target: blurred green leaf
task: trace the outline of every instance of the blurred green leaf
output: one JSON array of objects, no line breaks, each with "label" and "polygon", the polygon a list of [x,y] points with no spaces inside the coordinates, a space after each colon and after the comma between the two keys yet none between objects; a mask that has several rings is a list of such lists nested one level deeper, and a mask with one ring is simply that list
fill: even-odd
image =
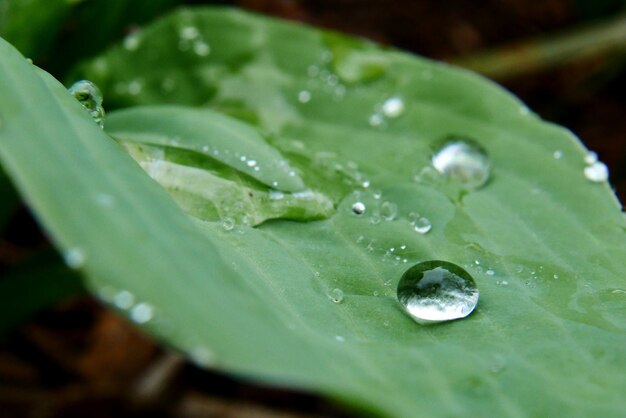
[{"label": "blurred green leaf", "polygon": [[[163,104],[203,105],[257,124],[269,142],[295,168],[307,186],[337,202],[333,217],[315,222],[271,221],[254,228],[242,224],[232,228],[191,218],[115,143],[108,138],[59,84],[45,76],[45,86],[17,53],[3,43],[0,75],[0,157],[62,249],[76,256],[94,290],[147,329],[202,364],[265,381],[319,391],[376,415],[393,417],[506,416],[620,416],[625,408],[626,280],[626,223],[609,185],[589,182],[583,174],[585,150],[571,133],[540,120],[506,92],[474,74],[393,51],[379,50],[372,44],[231,10],[182,10],[140,31],[134,48],[117,47],[83,68],[82,75],[99,84],[110,107]],[[477,311],[465,320],[433,326],[419,326],[399,309],[394,287],[404,271],[415,262],[439,258],[465,267],[474,277],[482,295]],[[477,140],[493,159],[493,176],[483,189],[467,193],[429,167],[433,147],[449,135]],[[409,223],[413,212],[430,218],[432,230],[424,236]],[[349,66],[387,62],[385,72],[360,71]],[[404,107],[396,112],[385,111],[385,101],[398,96]],[[192,146],[182,134],[177,147],[156,147],[165,153]],[[344,301],[335,304],[327,294],[337,287],[345,293]],[[350,210],[357,200],[365,204],[365,214],[359,217]],[[346,49],[347,44],[356,52],[334,56],[329,51]],[[179,159],[179,165],[202,170],[188,159]],[[349,63],[333,62],[351,56]]]},{"label": "blurred green leaf", "polygon": [[14,212],[20,202],[19,197],[10,180],[7,176],[1,165],[0,168],[0,228],[2,228]]},{"label": "blurred green leaf", "polygon": [[0,0],[0,35],[10,42],[26,56],[33,58],[37,57],[49,48],[54,41],[64,19],[68,14],[74,2],[70,0]]}]

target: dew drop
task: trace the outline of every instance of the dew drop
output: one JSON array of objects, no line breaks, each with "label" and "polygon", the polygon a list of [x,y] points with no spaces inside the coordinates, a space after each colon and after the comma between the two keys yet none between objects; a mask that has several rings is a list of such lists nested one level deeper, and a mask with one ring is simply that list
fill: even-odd
[{"label": "dew drop", "polygon": [[235,226],[235,222],[232,218],[228,217],[226,217],[222,219],[222,225],[223,229],[227,231],[231,231],[234,227]]},{"label": "dew drop", "polygon": [[345,337],[338,335],[334,337],[336,338],[335,339],[340,342],[345,342]]},{"label": "dew drop", "polygon": [[598,157],[597,153],[591,151],[587,153],[584,158],[585,163],[589,165],[596,163],[598,161]]},{"label": "dew drop", "polygon": [[198,56],[203,57],[208,56],[210,53],[210,46],[205,42],[201,40],[198,40],[194,42],[193,46],[193,50]]},{"label": "dew drop", "polygon": [[463,318],[469,315],[477,305],[479,293],[472,276],[459,266],[449,262],[434,260],[420,263],[412,267],[404,273],[398,284],[397,295],[399,301],[409,315],[418,323],[433,323]]},{"label": "dew drop", "polygon": [[186,26],[182,28],[181,28],[179,32],[180,37],[183,39],[187,40],[191,40],[195,39],[199,37],[199,32],[197,28],[193,26]]},{"label": "dew drop", "polygon": [[103,97],[100,91],[96,85],[90,81],[86,80],[80,80],[75,83],[68,89],[69,93],[73,95],[89,113],[95,122],[103,129],[103,120],[105,112],[102,105],[103,101]]},{"label": "dew drop", "polygon": [[559,150],[555,150],[557,151],[554,151],[553,156],[554,159],[560,159],[564,156],[563,151]]},{"label": "dew drop", "polygon": [[402,98],[395,96],[397,97],[392,97],[386,100],[382,105],[381,110],[384,116],[391,118],[395,118],[400,116],[404,111],[405,106]]},{"label": "dew drop", "polygon": [[352,212],[357,215],[361,215],[365,213],[366,208],[363,202],[355,202],[352,206]]},{"label": "dew drop", "polygon": [[584,168],[584,174],[587,179],[593,182],[603,182],[607,181],[609,174],[608,168],[603,162],[597,161]]},{"label": "dew drop", "polygon": [[148,322],[153,319],[154,313],[154,308],[150,305],[146,303],[140,303],[135,305],[130,312],[130,317],[132,321],[139,324],[143,324]]},{"label": "dew drop", "polygon": [[485,273],[490,276],[494,276],[495,275],[495,271],[491,269],[487,269]]},{"label": "dew drop", "polygon": [[384,118],[382,117],[384,116],[379,113],[374,113],[370,116],[369,120],[369,124],[374,127],[376,127],[381,126],[384,122]]},{"label": "dew drop", "polygon": [[129,51],[134,51],[138,49],[140,47],[141,43],[141,38],[138,32],[134,31],[136,32],[131,33],[125,37],[123,41],[123,48]]},{"label": "dew drop", "polygon": [[427,233],[432,229],[432,225],[428,218],[423,217],[419,217],[415,222],[414,225],[413,223],[415,232],[422,234],[422,235]]},{"label": "dew drop", "polygon": [[131,308],[134,304],[135,299],[133,294],[126,290],[122,290],[115,294],[112,300],[114,305],[120,309],[126,310]]},{"label": "dew drop", "polygon": [[197,346],[188,351],[188,355],[191,361],[195,364],[200,367],[207,367],[215,364],[215,356],[213,352],[205,347],[201,346]]},{"label": "dew drop", "polygon": [[78,269],[82,267],[85,263],[86,257],[84,253],[81,249],[77,248],[71,248],[64,253],[64,260],[67,266],[73,269]]},{"label": "dew drop", "polygon": [[333,288],[328,294],[329,299],[333,302],[338,304],[342,302],[344,298],[344,293],[341,289],[337,288]]},{"label": "dew drop", "polygon": [[298,100],[299,102],[304,104],[309,102],[311,100],[312,96],[310,91],[306,90],[303,90],[298,93]]},{"label": "dew drop", "polygon": [[471,140],[463,139],[454,139],[446,142],[432,157],[432,163],[436,170],[445,176],[453,179],[468,188],[475,189],[481,187],[488,181],[491,167],[491,162],[485,150],[477,143]]},{"label": "dew drop", "polygon": [[386,201],[381,204],[380,213],[383,218],[388,221],[392,221],[396,216],[397,212],[397,205],[392,202]]}]

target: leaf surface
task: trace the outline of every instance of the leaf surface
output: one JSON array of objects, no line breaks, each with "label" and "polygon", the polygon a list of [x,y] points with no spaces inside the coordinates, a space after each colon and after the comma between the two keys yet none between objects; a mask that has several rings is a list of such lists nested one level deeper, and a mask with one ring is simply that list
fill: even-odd
[{"label": "leaf surface", "polygon": [[[319,391],[376,415],[392,417],[433,416],[620,416],[625,406],[626,282],[626,225],[618,203],[607,184],[591,183],[583,176],[585,149],[567,130],[543,122],[502,89],[473,74],[361,41],[231,10],[182,10],[143,29],[141,47],[132,51],[117,47],[83,68],[81,75],[99,84],[110,107],[168,104],[209,107],[249,122],[266,134],[269,143],[297,170],[306,185],[337,202],[334,214],[325,220],[304,222],[276,219],[252,228],[243,224],[226,231],[220,223],[195,220],[180,209],[51,79],[44,86],[6,45],[1,52],[10,58],[0,64],[0,97],[20,97],[17,103],[0,99],[0,119],[8,124],[0,132],[0,156],[62,248],[80,248],[86,254],[85,272],[98,292],[137,320],[136,308],[147,302],[154,308],[154,318],[141,325],[203,364],[255,378]],[[416,262],[438,258],[461,265],[473,275],[481,293],[478,309],[463,321],[420,327],[402,312],[395,299],[395,287],[403,272]],[[435,145],[450,135],[477,140],[489,153],[494,164],[491,178],[484,188],[469,193],[429,168]],[[433,230],[422,236],[411,223],[414,212],[429,218]],[[392,118],[384,112],[385,102],[399,96],[405,108]],[[338,287],[346,297],[336,304],[327,295]],[[98,192],[112,196],[113,206],[98,204]],[[356,201],[364,203],[366,212],[358,217],[350,208]]]}]

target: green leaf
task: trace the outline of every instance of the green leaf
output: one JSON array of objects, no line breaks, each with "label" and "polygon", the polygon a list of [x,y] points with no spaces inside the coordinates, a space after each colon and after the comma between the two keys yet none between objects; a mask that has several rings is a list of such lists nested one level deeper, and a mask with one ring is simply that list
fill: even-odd
[{"label": "green leaf", "polygon": [[18,196],[10,180],[7,176],[1,165],[0,167],[0,228],[3,228],[6,223],[14,212],[20,201]]},{"label": "green leaf", "polygon": [[69,12],[73,1],[69,0],[0,0],[0,35],[9,41],[25,55],[29,57],[37,57],[47,49],[54,40],[64,19]]},{"label": "green leaf", "polygon": [[117,139],[127,142],[174,147],[205,154],[250,176],[269,187],[293,192],[302,191],[305,187],[302,180],[284,158],[274,148],[270,147],[256,130],[241,122],[212,111],[172,106],[160,106],[156,107],[145,107],[117,112],[107,118],[107,131]]},{"label": "green leaf", "polygon": [[[326,220],[301,222],[277,219],[252,228],[241,224],[227,232],[219,222],[204,222],[188,216],[50,79],[43,85],[19,56],[3,45],[0,78],[0,156],[62,248],[79,248],[85,255],[84,270],[93,288],[140,323],[150,331],[203,364],[264,381],[315,390],[382,417],[507,416],[621,416],[626,405],[622,389],[626,384],[625,219],[608,185],[589,182],[583,175],[585,150],[570,132],[541,121],[505,91],[473,74],[363,42],[231,10],[182,10],[142,30],[141,46],[133,51],[117,47],[84,68],[82,75],[99,84],[110,107],[163,104],[203,105],[258,125],[269,143],[297,170],[306,185],[338,202],[335,213]],[[478,309],[466,319],[433,326],[420,326],[403,313],[396,300],[395,287],[403,272],[416,262],[441,259],[463,266],[472,274],[481,293]],[[429,167],[433,146],[450,135],[476,140],[488,151],[494,164],[491,179],[481,190],[465,191]],[[388,63],[383,73],[349,70],[336,60],[352,56],[346,67],[379,61]],[[411,224],[412,212],[430,218],[433,230],[422,236]],[[401,96],[405,110],[385,117],[385,100]],[[173,164],[213,173],[185,156]],[[346,297],[336,304],[326,295],[339,287]],[[350,210],[357,200],[365,204],[366,213],[358,217]],[[106,193],[114,204],[101,205],[96,193]]]}]

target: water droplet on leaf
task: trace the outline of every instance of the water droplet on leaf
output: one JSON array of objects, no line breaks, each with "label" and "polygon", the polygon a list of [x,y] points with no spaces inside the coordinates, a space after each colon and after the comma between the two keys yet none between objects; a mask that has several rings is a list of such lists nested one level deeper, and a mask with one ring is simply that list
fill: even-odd
[{"label": "water droplet on leaf", "polygon": [[382,104],[381,110],[384,116],[391,118],[395,118],[400,116],[404,111],[405,106],[402,98],[396,96],[388,99]]},{"label": "water droplet on leaf", "polygon": [[95,122],[103,129],[103,118],[105,113],[102,105],[103,99],[101,92],[95,84],[87,80],[80,80],[73,84],[68,90],[83,106],[90,114]]},{"label": "water droplet on leaf", "polygon": [[434,260],[417,264],[405,272],[399,282],[397,290],[397,296],[399,301],[409,315],[416,321],[420,323],[433,323],[463,318],[469,315],[477,305],[479,293],[472,276],[459,266],[449,262]]},{"label": "water droplet on leaf", "polygon": [[465,139],[454,139],[446,142],[432,157],[432,163],[436,170],[442,174],[458,182],[468,188],[475,189],[481,187],[488,181],[491,167],[491,162],[485,150],[477,143],[473,141]]},{"label": "water droplet on leaf", "polygon": [[309,102],[310,101],[312,96],[310,91],[306,90],[303,90],[298,93],[298,100],[299,102],[304,104]]},{"label": "water droplet on leaf", "polygon": [[329,299],[335,303],[340,303],[343,301],[344,297],[344,293],[341,289],[337,288],[333,288],[328,294]]},{"label": "water droplet on leaf", "polygon": [[126,310],[131,308],[134,304],[135,299],[133,294],[127,290],[123,290],[116,293],[113,297],[113,304],[120,309]]},{"label": "water droplet on leaf", "polygon": [[365,213],[366,208],[364,204],[361,202],[355,202],[352,206],[352,212],[357,215],[361,215]]},{"label": "water droplet on leaf", "polygon": [[587,179],[593,182],[603,182],[607,181],[609,174],[608,168],[603,162],[597,161],[584,168],[584,174]]},{"label": "water droplet on leaf", "polygon": [[86,257],[84,253],[81,249],[77,248],[71,248],[64,253],[64,260],[67,266],[73,269],[78,269],[82,267],[85,263]]},{"label": "water droplet on leaf", "polygon": [[154,314],[154,308],[150,305],[146,303],[140,303],[135,305],[130,312],[130,316],[131,320],[139,324],[143,324],[149,322],[153,318]]}]

